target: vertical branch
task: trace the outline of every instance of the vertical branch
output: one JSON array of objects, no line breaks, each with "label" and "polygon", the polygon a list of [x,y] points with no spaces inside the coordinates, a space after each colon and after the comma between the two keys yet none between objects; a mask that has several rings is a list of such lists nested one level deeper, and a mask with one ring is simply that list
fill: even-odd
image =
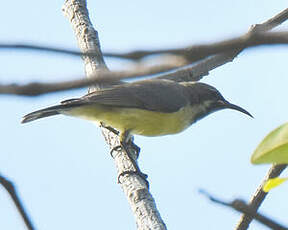
[{"label": "vertical branch", "polygon": [[[103,59],[100,47],[100,43],[98,37],[97,32],[93,27],[89,18],[85,0],[65,0],[63,11],[65,15],[69,20],[72,25],[75,34],[80,48],[82,52],[96,53],[96,57],[84,57],[85,68],[86,74],[88,78],[97,77],[97,72],[105,70],[105,71],[109,71]],[[142,230],[155,229],[164,230],[166,227],[157,209],[154,200],[147,187],[145,181],[136,174],[127,174],[121,178],[121,186],[127,198],[136,219],[137,228]],[[108,129],[102,127],[102,132],[107,143],[113,151],[113,155],[118,173],[119,174],[126,171],[134,171],[133,166],[126,153],[117,148],[120,144],[119,137]],[[89,92],[92,92],[102,86],[96,85],[98,87],[90,88]],[[136,154],[134,152],[135,157],[136,159]]]},{"label": "vertical branch", "polygon": [[[108,69],[104,61],[102,53],[100,47],[100,43],[97,31],[93,27],[88,15],[88,9],[87,11],[86,1],[78,1],[66,1],[62,9],[66,17],[67,17],[71,24],[77,40],[80,49],[82,53],[92,53],[96,55],[83,57],[86,76],[88,78],[97,77],[97,73],[104,70],[108,70]],[[97,89],[99,87],[90,87],[89,92]]]}]

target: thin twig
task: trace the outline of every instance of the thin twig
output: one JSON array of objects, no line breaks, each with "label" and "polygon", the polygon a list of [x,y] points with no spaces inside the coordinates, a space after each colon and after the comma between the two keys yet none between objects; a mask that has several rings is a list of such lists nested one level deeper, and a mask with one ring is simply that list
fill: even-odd
[{"label": "thin twig", "polygon": [[13,49],[20,50],[28,50],[37,51],[44,52],[42,51],[65,55],[75,56],[79,57],[83,56],[87,56],[91,57],[96,56],[96,54],[91,52],[88,52],[84,53],[71,49],[58,48],[56,47],[42,45],[38,45],[26,43],[0,43],[0,49],[6,50],[5,49],[9,50]]},{"label": "thin twig", "polygon": [[[237,49],[244,49],[249,47],[253,47],[261,45],[284,44],[288,43],[288,32],[261,32],[258,30],[252,33],[248,33],[239,37],[209,44],[201,45],[195,45],[183,48],[175,49],[152,50],[150,51],[135,51],[132,56],[131,53],[123,54],[119,54],[118,57],[126,57],[138,59],[142,56],[143,57],[154,54],[170,54],[182,56],[186,59],[188,63],[192,63],[212,55],[229,51]],[[117,56],[110,52],[109,56]]]},{"label": "thin twig", "polygon": [[23,204],[20,198],[17,193],[16,189],[12,182],[5,178],[4,176],[0,175],[0,182],[6,190],[10,196],[14,203],[24,222],[28,230],[35,230],[35,228],[26,210],[25,209]]},{"label": "thin twig", "polygon": [[[140,67],[131,71],[108,72],[105,70],[97,70],[97,80],[94,76],[88,79],[90,80],[84,79],[55,83],[31,83],[23,86],[14,84],[4,85],[0,85],[0,94],[13,94],[31,96],[71,89],[85,87],[97,83],[106,83],[118,81],[122,79],[135,78],[139,78],[147,75],[151,75],[175,69],[175,68],[180,67],[194,61],[213,54],[229,50],[238,50],[242,50],[250,46],[254,46],[264,44],[288,44],[288,32],[268,33],[255,33],[255,30],[252,30],[248,33],[238,38],[216,43],[214,44],[190,47],[186,50],[180,49],[171,50],[171,53],[184,56],[186,61],[172,63],[146,67]],[[171,79],[179,81],[188,81],[184,78],[188,72],[191,81],[191,74],[194,70],[194,66],[186,68],[181,69],[171,74],[162,74],[159,78]],[[200,80],[194,77],[193,81]],[[48,48],[44,46],[43,50],[47,50]],[[56,51],[58,49],[52,49],[49,51]],[[68,51],[74,54],[77,52]],[[207,71],[207,62],[205,68]],[[21,47],[28,47],[26,46],[18,46]],[[39,50],[40,47],[36,46]],[[199,77],[199,74],[195,75]]]},{"label": "thin twig", "polygon": [[280,224],[268,217],[254,210],[242,200],[238,199],[236,199],[231,202],[226,202],[215,197],[210,194],[206,191],[204,190],[200,190],[199,192],[204,195],[211,201],[217,204],[219,204],[228,207],[245,214],[247,216],[258,221],[264,225],[274,230],[287,230],[288,228]]},{"label": "thin twig", "polygon": [[[233,50],[234,49],[241,49],[263,45],[271,45],[288,44],[288,32],[260,32],[252,34],[247,34],[234,38],[225,40],[218,42],[207,44],[203,44],[190,46],[183,48],[150,50],[142,51],[136,51],[124,53],[117,53],[107,52],[102,54],[107,57],[122,58],[137,61],[149,55],[169,54],[182,56],[186,59],[188,63],[192,63],[212,55]],[[83,56],[92,57],[97,55],[91,52],[84,52],[82,53],[74,50],[52,47],[18,43],[14,44],[10,44],[0,43],[0,49],[19,49],[50,52],[75,56]]]},{"label": "thin twig", "polygon": [[147,68],[140,67],[133,70],[127,71],[121,71],[109,72],[105,70],[99,70],[96,77],[85,78],[79,79],[60,82],[50,83],[46,83],[34,82],[22,85],[16,84],[0,84],[0,94],[6,94],[28,96],[36,96],[45,94],[55,92],[81,88],[89,86],[96,84],[107,84],[111,85],[116,84],[120,84],[120,81],[126,79],[140,79],[148,75],[156,74],[163,71],[167,71],[175,68],[179,66],[183,65],[183,62],[173,63],[154,66]]},{"label": "thin twig", "polygon": [[[249,203],[249,207],[250,207],[252,211],[257,212],[258,209],[266,197],[267,193],[264,192],[263,189],[264,184],[268,179],[273,178],[274,178],[280,175],[283,170],[288,166],[286,165],[273,165],[268,172],[265,178],[261,184],[260,184],[255,193],[252,197]],[[254,218],[250,216],[245,214],[243,215],[242,215],[235,229],[236,230],[244,230],[248,229],[249,226],[253,219]]]}]

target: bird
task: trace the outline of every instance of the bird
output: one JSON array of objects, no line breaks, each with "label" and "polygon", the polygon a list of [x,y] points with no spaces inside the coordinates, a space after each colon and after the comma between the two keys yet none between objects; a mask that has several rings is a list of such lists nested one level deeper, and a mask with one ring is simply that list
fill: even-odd
[{"label": "bird", "polygon": [[[82,97],[63,101],[58,105],[45,108],[28,114],[23,117],[22,123],[27,123],[42,118],[61,114],[98,122],[114,129],[118,130],[120,139],[121,147],[123,147],[130,159],[133,161],[126,145],[131,135],[154,136],[160,136],[180,133],[197,121],[216,111],[227,109],[233,109],[252,117],[250,113],[241,107],[227,101],[215,87],[201,82],[178,82],[170,80],[158,79],[148,79],[137,81],[109,87],[92,92]],[[136,170],[140,173],[137,164],[133,163]]]}]

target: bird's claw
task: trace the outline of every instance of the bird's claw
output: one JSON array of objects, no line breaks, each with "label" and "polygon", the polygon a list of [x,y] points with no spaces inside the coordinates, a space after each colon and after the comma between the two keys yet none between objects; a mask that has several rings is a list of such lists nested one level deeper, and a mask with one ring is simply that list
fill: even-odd
[{"label": "bird's claw", "polygon": [[149,182],[147,181],[148,175],[143,173],[140,171],[125,171],[123,172],[118,175],[118,179],[117,180],[120,185],[121,183],[121,182],[120,178],[126,175],[130,175],[134,174],[139,176],[139,177],[143,179],[146,184],[146,185],[149,190]]}]

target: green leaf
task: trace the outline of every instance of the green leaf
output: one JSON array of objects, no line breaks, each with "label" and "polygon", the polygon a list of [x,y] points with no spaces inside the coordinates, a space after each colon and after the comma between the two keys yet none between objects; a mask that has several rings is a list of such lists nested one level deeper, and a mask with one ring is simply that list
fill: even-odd
[{"label": "green leaf", "polygon": [[268,134],[256,149],[252,155],[251,160],[252,164],[270,163],[283,164],[288,164],[288,123],[285,123]]},{"label": "green leaf", "polygon": [[272,189],[278,186],[284,182],[288,180],[288,178],[283,178],[275,177],[277,178],[273,178],[266,181],[263,187],[263,191],[267,193],[268,192]]}]

